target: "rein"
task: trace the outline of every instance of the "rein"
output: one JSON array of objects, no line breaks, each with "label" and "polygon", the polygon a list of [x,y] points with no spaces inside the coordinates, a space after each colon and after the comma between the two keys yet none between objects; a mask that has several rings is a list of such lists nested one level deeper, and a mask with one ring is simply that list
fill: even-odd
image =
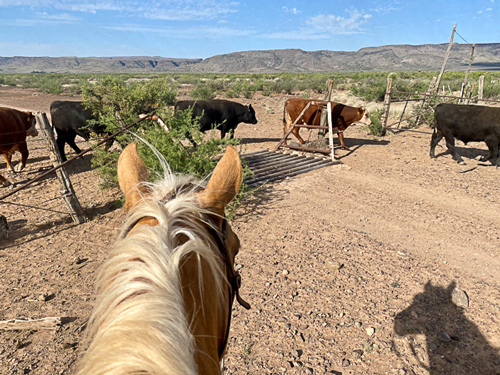
[{"label": "rein", "polygon": [[231,262],[229,252],[226,245],[227,243],[227,229],[228,225],[226,217],[225,219],[224,217],[221,232],[217,231],[212,228],[209,230],[214,236],[217,242],[217,246],[225,262],[226,275],[229,285],[229,299],[228,320],[228,324],[224,339],[224,344],[219,350],[219,358],[222,358],[228,344],[230,327],[232,315],[233,302],[235,298],[239,304],[247,310],[251,308],[250,304],[245,301],[241,296],[238,289],[241,287],[241,276],[239,272],[235,270]]}]

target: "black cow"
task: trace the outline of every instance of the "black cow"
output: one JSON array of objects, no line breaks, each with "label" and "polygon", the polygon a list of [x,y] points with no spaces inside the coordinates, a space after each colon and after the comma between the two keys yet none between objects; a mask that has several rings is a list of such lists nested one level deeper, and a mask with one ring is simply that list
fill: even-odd
[{"label": "black cow", "polygon": [[225,137],[226,133],[231,133],[230,137],[234,138],[234,132],[239,123],[244,122],[244,123],[255,124],[258,122],[255,115],[255,112],[251,105],[247,106],[234,102],[226,100],[201,100],[193,101],[188,100],[184,101],[178,101],[175,106],[175,111],[183,111],[193,107],[192,118],[200,117],[200,131],[207,131],[215,127],[221,131],[221,139]]},{"label": "black cow", "polygon": [[440,104],[435,107],[435,126],[431,141],[430,154],[430,158],[435,158],[435,147],[442,138],[445,137],[447,147],[453,158],[460,164],[466,164],[458,154],[454,146],[455,138],[465,142],[463,143],[484,141],[489,149],[489,155],[488,160],[494,165],[499,165],[500,161],[499,157],[500,137],[500,108],[474,105]]},{"label": "black cow", "polygon": [[57,144],[61,157],[62,162],[67,160],[64,149],[66,142],[77,153],[81,152],[80,148],[76,145],[75,140],[77,134],[88,141],[90,137],[90,133],[94,132],[97,134],[109,134],[102,125],[89,125],[87,122],[95,119],[90,110],[85,108],[82,102],[70,101],[60,101],[58,100],[51,103],[50,110],[52,125],[56,130],[57,136]]}]

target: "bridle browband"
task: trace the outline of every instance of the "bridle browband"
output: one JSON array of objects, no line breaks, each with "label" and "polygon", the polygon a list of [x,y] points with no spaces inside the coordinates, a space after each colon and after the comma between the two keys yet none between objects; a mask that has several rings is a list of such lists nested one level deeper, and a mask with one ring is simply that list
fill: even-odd
[{"label": "bridle browband", "polygon": [[[226,218],[222,216],[222,226],[221,230],[215,229],[219,227],[215,223],[213,217],[209,214],[204,214],[204,220],[209,224],[207,229],[214,239],[219,250],[220,254],[224,261],[229,290],[229,296],[228,323],[223,345],[219,350],[219,357],[221,360],[228,344],[233,304],[234,298],[243,307],[248,310],[252,307],[242,298],[239,292],[241,284],[241,276],[239,272],[235,270],[231,260],[227,244],[227,233],[229,225]],[[203,189],[198,185],[189,183],[179,188],[178,186],[166,194],[159,202],[164,205],[176,197],[180,193],[190,191],[200,192]],[[148,218],[144,217],[135,221],[125,232],[124,237],[142,220]]]}]

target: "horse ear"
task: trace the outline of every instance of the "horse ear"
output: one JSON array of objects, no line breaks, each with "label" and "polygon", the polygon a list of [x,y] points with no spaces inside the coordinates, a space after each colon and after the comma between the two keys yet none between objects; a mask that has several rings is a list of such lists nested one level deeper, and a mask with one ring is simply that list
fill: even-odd
[{"label": "horse ear", "polygon": [[125,197],[125,211],[128,212],[133,205],[142,199],[141,192],[145,192],[144,188],[137,187],[139,183],[148,181],[148,170],[137,151],[137,143],[130,143],[122,152],[118,161],[118,179],[119,185]]},{"label": "horse ear", "polygon": [[229,145],[224,155],[218,163],[205,189],[200,194],[198,198],[204,208],[210,209],[218,215],[217,223],[221,226],[225,207],[237,194],[242,184],[242,167],[240,158],[237,151],[233,146]]}]

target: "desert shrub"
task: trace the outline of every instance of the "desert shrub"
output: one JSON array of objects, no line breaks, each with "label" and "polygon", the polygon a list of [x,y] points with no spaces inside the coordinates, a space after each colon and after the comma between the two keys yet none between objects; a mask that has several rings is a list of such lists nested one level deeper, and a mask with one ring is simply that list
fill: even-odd
[{"label": "desert shrub", "polygon": [[380,102],[384,100],[385,94],[387,87],[387,76],[382,76],[374,75],[372,76],[370,75],[365,77],[360,82],[356,83],[351,86],[350,90],[352,94],[363,99],[367,101],[376,101]]},{"label": "desert shrub", "polygon": [[269,89],[271,91],[278,94],[286,94],[288,95],[292,93],[295,87],[294,82],[291,78],[286,77],[284,78],[280,78],[268,83],[268,85],[266,85]]},{"label": "desert shrub", "polygon": [[488,80],[485,78],[484,86],[483,91],[483,99],[499,100],[500,98],[500,81],[499,79],[495,80]]},{"label": "desert shrub", "polygon": [[377,136],[381,136],[385,135],[385,129],[383,129],[383,126],[381,121],[381,117],[385,110],[381,109],[377,109],[369,115],[370,121],[371,119],[371,123],[367,128],[368,132],[373,135]]},{"label": "desert shrub", "polygon": [[[173,171],[177,173],[193,174],[199,177],[206,177],[215,167],[214,157],[222,152],[227,144],[238,144],[238,139],[216,139],[212,131],[212,136],[208,137],[203,133],[199,131],[199,120],[192,121],[192,111],[188,110],[174,114],[168,105],[173,104],[175,98],[175,94],[168,85],[166,78],[152,80],[127,85],[110,77],[106,77],[94,85],[84,85],[82,92],[85,105],[90,108],[98,117],[101,124],[105,125],[108,131],[115,132],[120,129],[115,116],[117,110],[127,125],[136,122],[139,114],[144,113],[148,114],[155,111],[169,127],[170,131],[166,132],[157,124],[147,119],[131,130],[153,146],[163,155]],[[107,152],[101,149],[97,149],[92,160],[93,169],[101,178],[101,187],[105,188],[116,185],[116,162],[118,158],[119,152]],[[163,174],[159,160],[152,150],[146,145],[141,143],[138,148],[141,156],[152,173],[154,179]],[[123,147],[136,139],[134,135],[127,133],[117,137],[118,143]],[[189,135],[198,145],[195,150],[188,140]]]},{"label": "desert shrub", "polygon": [[250,83],[246,80],[241,80],[237,82],[232,86],[232,89],[235,95],[235,97],[244,97],[248,99],[252,98],[254,94],[255,91]]},{"label": "desert shrub", "polygon": [[211,85],[202,82],[198,82],[193,89],[189,94],[192,99],[208,100],[216,98],[217,92]]},{"label": "desert shrub", "polygon": [[52,94],[59,94],[63,92],[62,83],[60,77],[57,77],[45,75],[40,75],[38,80],[37,81],[36,87],[42,91]]}]

